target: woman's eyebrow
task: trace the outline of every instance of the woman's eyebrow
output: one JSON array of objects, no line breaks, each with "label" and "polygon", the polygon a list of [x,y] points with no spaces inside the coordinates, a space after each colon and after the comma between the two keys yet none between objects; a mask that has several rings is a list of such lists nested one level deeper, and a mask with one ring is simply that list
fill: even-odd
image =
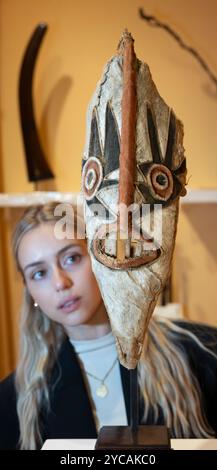
[{"label": "woman's eyebrow", "polygon": [[30,268],[41,265],[43,262],[43,260],[35,262],[29,264],[25,266],[24,271],[24,272],[29,268]]},{"label": "woman's eyebrow", "polygon": [[[81,248],[81,245],[72,243],[73,244],[67,245],[61,249],[56,253],[56,256],[58,256],[62,254],[68,250],[68,249],[72,248],[77,247]],[[24,273],[27,269],[38,266],[44,263],[46,261],[42,260],[41,260],[34,262],[30,263],[24,267]]]},{"label": "woman's eyebrow", "polygon": [[57,255],[60,255],[66,251],[71,248],[82,248],[80,244],[74,243],[72,243],[64,247],[57,252]]}]

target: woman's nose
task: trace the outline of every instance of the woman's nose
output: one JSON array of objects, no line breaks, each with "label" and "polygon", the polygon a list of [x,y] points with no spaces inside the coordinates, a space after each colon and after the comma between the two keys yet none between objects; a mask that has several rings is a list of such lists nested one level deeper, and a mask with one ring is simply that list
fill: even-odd
[{"label": "woman's nose", "polygon": [[69,277],[68,273],[64,271],[61,267],[57,267],[53,273],[53,280],[56,291],[61,291],[67,289],[69,289],[73,284],[73,280]]}]

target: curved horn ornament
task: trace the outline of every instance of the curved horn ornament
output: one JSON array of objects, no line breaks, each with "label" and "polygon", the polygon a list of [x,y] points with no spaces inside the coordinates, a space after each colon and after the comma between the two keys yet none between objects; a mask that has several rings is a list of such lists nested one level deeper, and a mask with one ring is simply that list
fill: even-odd
[{"label": "curved horn ornament", "polygon": [[37,130],[34,113],[33,98],[32,85],[33,87],[33,77],[35,65],[40,46],[47,30],[47,24],[39,24],[34,31],[30,39],[24,54],[23,60],[21,66],[19,80],[19,104],[21,124],[23,140],[24,144],[26,161],[29,181],[34,182],[42,180],[54,178],[54,175],[49,166],[45,158],[40,142]]}]

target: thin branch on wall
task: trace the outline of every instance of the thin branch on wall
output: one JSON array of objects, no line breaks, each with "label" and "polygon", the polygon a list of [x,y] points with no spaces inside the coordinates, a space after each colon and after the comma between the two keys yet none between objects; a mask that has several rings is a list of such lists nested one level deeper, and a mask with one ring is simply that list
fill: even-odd
[{"label": "thin branch on wall", "polygon": [[180,46],[194,56],[194,57],[205,71],[211,80],[215,85],[217,88],[217,78],[213,72],[212,72],[207,64],[201,56],[195,49],[190,46],[188,46],[176,32],[168,25],[160,21],[156,18],[154,16],[148,15],[145,12],[142,8],[139,8],[139,14],[141,18],[142,19],[148,22],[151,26],[158,27],[159,27],[165,30],[177,41]]}]

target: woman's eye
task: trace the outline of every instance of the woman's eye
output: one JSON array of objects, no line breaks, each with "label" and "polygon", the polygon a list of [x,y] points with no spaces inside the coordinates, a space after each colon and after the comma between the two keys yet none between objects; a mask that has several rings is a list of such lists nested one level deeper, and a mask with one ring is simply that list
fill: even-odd
[{"label": "woman's eye", "polygon": [[33,279],[34,280],[38,280],[42,279],[45,275],[45,270],[39,270],[35,272],[31,275],[32,280]]},{"label": "woman's eye", "polygon": [[81,259],[81,255],[79,254],[72,254],[74,255],[69,255],[65,258],[64,263],[66,265],[72,265],[77,264],[79,263]]}]

